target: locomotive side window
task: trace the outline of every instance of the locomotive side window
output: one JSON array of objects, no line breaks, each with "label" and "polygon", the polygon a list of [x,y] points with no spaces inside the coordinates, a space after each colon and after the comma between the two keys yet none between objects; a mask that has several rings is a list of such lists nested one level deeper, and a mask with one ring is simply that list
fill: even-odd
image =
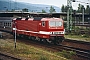
[{"label": "locomotive side window", "polygon": [[42,26],[45,26],[45,21],[42,21]]}]

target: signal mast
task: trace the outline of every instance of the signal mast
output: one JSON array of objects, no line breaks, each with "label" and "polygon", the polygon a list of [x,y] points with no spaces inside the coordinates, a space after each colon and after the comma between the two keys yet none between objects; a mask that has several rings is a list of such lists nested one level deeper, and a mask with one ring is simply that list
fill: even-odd
[{"label": "signal mast", "polygon": [[68,6],[67,15],[67,31],[70,32],[71,32],[72,28],[72,2],[75,2],[75,0],[67,0],[67,8]]}]

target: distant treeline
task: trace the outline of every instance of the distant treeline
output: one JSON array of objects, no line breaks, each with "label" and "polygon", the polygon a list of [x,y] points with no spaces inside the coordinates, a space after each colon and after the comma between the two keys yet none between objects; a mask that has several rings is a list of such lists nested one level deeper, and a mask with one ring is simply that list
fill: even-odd
[{"label": "distant treeline", "polygon": [[[82,13],[83,10],[83,8],[85,13],[89,13],[90,15],[90,6],[88,5],[87,4],[86,9],[84,5],[78,4],[78,9],[76,10],[75,11],[72,6],[71,9],[72,7],[72,12],[81,13]],[[63,12],[67,12],[68,8],[67,6],[63,5],[62,4],[61,11]]]}]

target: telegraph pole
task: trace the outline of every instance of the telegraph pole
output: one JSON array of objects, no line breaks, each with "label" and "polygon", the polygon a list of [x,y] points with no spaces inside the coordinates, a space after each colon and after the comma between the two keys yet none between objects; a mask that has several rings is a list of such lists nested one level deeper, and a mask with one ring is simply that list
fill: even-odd
[{"label": "telegraph pole", "polygon": [[72,29],[72,0],[67,0],[67,8],[68,6],[67,15],[67,30],[69,33]]}]

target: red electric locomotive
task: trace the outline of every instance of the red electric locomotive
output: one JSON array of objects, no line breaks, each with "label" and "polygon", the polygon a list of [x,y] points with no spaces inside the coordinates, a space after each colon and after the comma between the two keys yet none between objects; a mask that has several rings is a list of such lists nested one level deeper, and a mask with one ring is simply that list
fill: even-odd
[{"label": "red electric locomotive", "polygon": [[63,23],[64,23],[62,19],[58,18],[46,18],[36,17],[32,18],[17,18],[13,19],[13,33],[16,28],[17,36],[24,36],[22,37],[27,36],[31,39],[34,40],[35,40],[47,42],[51,43],[60,44],[64,39],[64,27]]}]

